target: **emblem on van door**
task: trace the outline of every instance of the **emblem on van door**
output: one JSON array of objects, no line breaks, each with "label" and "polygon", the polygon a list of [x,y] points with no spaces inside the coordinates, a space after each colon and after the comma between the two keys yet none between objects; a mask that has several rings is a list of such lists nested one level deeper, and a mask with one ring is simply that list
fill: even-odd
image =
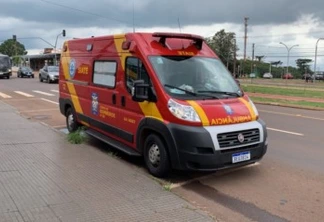
[{"label": "emblem on van door", "polygon": [[245,139],[243,134],[242,133],[238,134],[238,138],[237,136],[239,142],[242,143],[243,143]]},{"label": "emblem on van door", "polygon": [[98,94],[96,93],[92,93],[91,98],[92,96],[92,104],[91,102],[92,106],[92,114],[97,115],[98,115],[98,105],[99,107]]},{"label": "emblem on van door", "polygon": [[69,74],[72,80],[74,78],[76,70],[76,63],[74,59],[72,59],[70,60],[69,69]]},{"label": "emblem on van door", "polygon": [[232,109],[229,105],[223,105],[223,106],[225,110],[228,115],[232,115],[234,113]]}]

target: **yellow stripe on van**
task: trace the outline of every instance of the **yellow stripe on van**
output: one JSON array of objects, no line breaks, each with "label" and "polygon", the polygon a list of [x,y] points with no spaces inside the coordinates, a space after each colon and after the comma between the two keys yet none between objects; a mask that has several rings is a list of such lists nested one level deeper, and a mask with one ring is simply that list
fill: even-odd
[{"label": "yellow stripe on van", "polygon": [[187,101],[195,110],[200,118],[202,122],[202,125],[205,126],[209,126],[210,124],[210,123],[207,116],[205,112],[197,102],[193,101]]},{"label": "yellow stripe on van", "polygon": [[126,58],[133,55],[128,51],[130,50],[123,50],[122,47],[123,42],[126,41],[126,36],[124,35],[114,35],[114,41],[117,52],[121,59],[121,62],[122,68],[125,72],[125,66]]},{"label": "yellow stripe on van", "polygon": [[155,118],[161,121],[163,121],[163,120],[162,116],[157,107],[155,103],[151,102],[150,102],[144,101],[146,102],[140,102],[139,105],[141,109],[145,116],[146,117],[150,117]]},{"label": "yellow stripe on van", "polygon": [[[129,57],[133,55],[128,51],[130,50],[123,50],[122,47],[123,42],[126,41],[126,36],[124,35],[114,35],[114,40],[115,46],[119,56],[120,56],[121,64],[123,71],[125,72],[126,67],[125,66],[127,57]],[[161,121],[163,121],[163,118],[158,108],[154,102],[150,102],[144,101],[146,102],[140,102],[138,103],[141,109],[141,110],[145,117],[149,117],[157,119]]]},{"label": "yellow stripe on van", "polygon": [[69,68],[70,60],[71,60],[69,50],[68,43],[66,42],[65,44],[67,48],[67,51],[62,53],[62,66],[64,75],[68,89],[69,93],[71,97],[74,108],[77,113],[83,114],[83,112],[82,108],[80,104],[79,98],[76,91],[74,84],[70,82],[67,81],[71,79],[69,72]]},{"label": "yellow stripe on van", "polygon": [[79,113],[83,114],[82,108],[78,97],[74,86],[73,83],[67,82],[68,89],[71,96],[73,105],[76,112]]},{"label": "yellow stripe on van", "polygon": [[243,98],[239,98],[239,99],[248,109],[250,113],[252,120],[253,121],[257,119],[256,116],[256,115],[250,103]]}]

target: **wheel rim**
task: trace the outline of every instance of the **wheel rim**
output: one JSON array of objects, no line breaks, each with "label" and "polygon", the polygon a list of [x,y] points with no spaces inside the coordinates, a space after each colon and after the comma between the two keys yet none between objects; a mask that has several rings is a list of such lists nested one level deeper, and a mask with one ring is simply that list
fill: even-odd
[{"label": "wheel rim", "polygon": [[155,167],[159,166],[160,162],[160,152],[159,148],[157,144],[152,144],[150,148],[149,147],[149,151],[148,154],[150,163]]},{"label": "wheel rim", "polygon": [[75,120],[74,122],[74,117],[72,113],[71,112],[68,116],[67,121],[68,121],[68,125],[69,129],[73,129],[73,127]]}]

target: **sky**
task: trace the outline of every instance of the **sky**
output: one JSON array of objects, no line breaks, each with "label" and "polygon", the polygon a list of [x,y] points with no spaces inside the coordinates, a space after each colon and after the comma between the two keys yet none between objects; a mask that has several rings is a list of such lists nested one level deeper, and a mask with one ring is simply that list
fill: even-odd
[{"label": "sky", "polygon": [[[264,61],[283,61],[283,66],[287,66],[287,48],[279,42],[283,42],[288,48],[294,46],[290,51],[289,66],[296,66],[295,59],[302,58],[315,59],[315,47],[318,39],[324,37],[324,1],[320,0],[274,0],[270,1],[250,0],[239,1],[235,0],[218,1],[214,0],[162,0],[37,0],[0,0],[0,43],[16,35],[20,43],[24,44],[29,55],[42,53],[44,48],[53,47],[57,39],[57,48],[61,48],[64,41],[69,39],[116,34],[135,31],[142,32],[153,32],[158,31],[179,32],[196,34],[209,38],[222,29],[228,32],[236,33],[239,50],[237,55],[242,59],[244,52],[244,18],[248,16],[246,57],[252,57],[252,43],[256,44],[254,54],[258,56],[264,56]],[[317,71],[324,71],[324,40],[318,42]],[[66,36],[59,35],[64,28],[66,32]],[[314,67],[314,62],[310,63],[312,70]]]}]

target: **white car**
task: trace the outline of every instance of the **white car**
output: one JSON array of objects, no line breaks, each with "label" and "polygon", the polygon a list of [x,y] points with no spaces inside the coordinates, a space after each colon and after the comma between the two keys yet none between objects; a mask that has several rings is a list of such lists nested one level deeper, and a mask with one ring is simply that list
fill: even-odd
[{"label": "white car", "polygon": [[269,79],[273,78],[272,74],[270,73],[264,73],[263,78],[265,78]]}]

